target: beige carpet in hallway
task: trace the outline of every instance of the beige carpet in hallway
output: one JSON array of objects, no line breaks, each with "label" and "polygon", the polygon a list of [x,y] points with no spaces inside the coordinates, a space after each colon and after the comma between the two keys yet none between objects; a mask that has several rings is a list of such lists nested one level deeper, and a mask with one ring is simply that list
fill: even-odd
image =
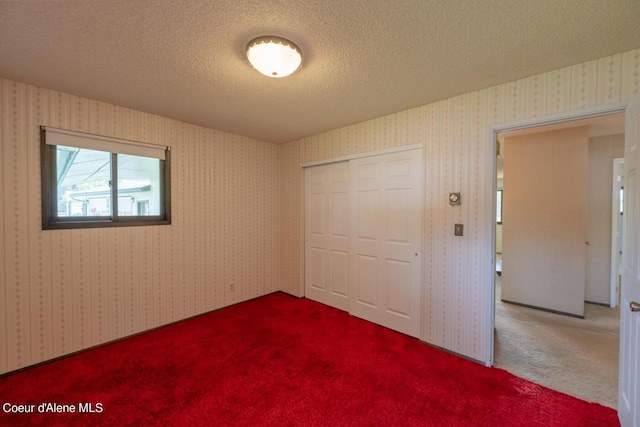
[{"label": "beige carpet in hallway", "polygon": [[500,302],[500,277],[496,284],[496,301],[494,366],[508,371],[518,376],[559,391],[592,402],[597,402],[608,407],[617,408],[619,336],[619,310],[592,304],[585,304],[585,320]]}]

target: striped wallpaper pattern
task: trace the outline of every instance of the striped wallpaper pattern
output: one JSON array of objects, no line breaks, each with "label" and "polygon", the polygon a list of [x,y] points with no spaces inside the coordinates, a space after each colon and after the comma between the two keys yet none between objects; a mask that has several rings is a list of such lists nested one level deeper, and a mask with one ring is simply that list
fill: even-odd
[{"label": "striped wallpaper pattern", "polygon": [[[281,169],[278,146],[87,99],[8,80],[0,80],[2,111],[0,118],[0,272],[0,374],[278,290],[282,236],[280,213],[282,202]],[[41,230],[39,125],[49,126],[169,146],[171,150],[172,225],[80,230]]]},{"label": "striped wallpaper pattern", "polygon": [[[422,142],[425,168],[424,244],[423,265],[422,340],[477,360],[485,361],[489,350],[484,330],[488,315],[485,305],[491,285],[485,278],[493,267],[485,262],[486,250],[492,238],[486,217],[491,208],[492,196],[485,191],[492,174],[488,166],[489,145],[487,140],[488,130],[492,125],[623,101],[640,89],[640,49],[638,49],[481,90],[292,142],[284,146],[285,174],[284,186],[289,210],[283,213],[289,223],[298,225],[285,229],[284,267],[283,290],[298,295],[302,294],[302,217],[303,176],[299,166],[306,163]],[[462,192],[462,204],[458,207],[448,206],[447,198],[448,192]],[[464,223],[465,236],[461,238],[453,236],[454,223]]]},{"label": "striped wallpaper pattern", "polygon": [[[640,89],[640,49],[518,80],[277,146],[113,105],[0,78],[0,243],[0,374],[278,290],[299,296],[303,295],[303,173],[301,164],[422,142],[425,168],[423,321],[421,339],[480,361],[488,354],[483,329],[487,314],[481,302],[486,300],[489,287],[484,250],[492,237],[485,218],[492,197],[485,190],[489,177],[487,132],[490,125],[626,100]],[[172,151],[172,226],[41,231],[40,206],[39,124],[49,126],[170,146]],[[461,207],[448,206],[446,194],[459,190],[463,196]],[[453,237],[453,223],[465,223],[465,238]]]}]

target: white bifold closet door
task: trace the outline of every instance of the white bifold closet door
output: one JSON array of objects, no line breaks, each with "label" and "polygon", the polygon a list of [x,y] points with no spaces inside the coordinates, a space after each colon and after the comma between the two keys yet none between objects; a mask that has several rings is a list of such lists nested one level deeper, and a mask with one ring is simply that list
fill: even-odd
[{"label": "white bifold closet door", "polygon": [[306,173],[306,240],[305,265],[306,297],[345,310],[354,315],[415,337],[419,337],[421,288],[422,206],[422,165],[420,148],[361,158],[339,163],[307,168]]}]

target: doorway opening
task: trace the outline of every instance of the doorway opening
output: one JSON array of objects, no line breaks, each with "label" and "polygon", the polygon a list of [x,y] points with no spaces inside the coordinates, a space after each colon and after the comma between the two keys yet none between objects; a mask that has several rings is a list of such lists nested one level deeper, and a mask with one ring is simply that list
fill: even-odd
[{"label": "doorway opening", "polygon": [[[546,357],[567,359],[566,354],[571,354],[575,366],[584,360],[588,367],[590,350],[578,350],[568,353],[563,349],[550,349],[545,356],[545,339],[559,337],[558,327],[563,333],[575,326],[579,328],[589,324],[587,329],[592,328],[594,320],[602,320],[602,315],[613,304],[609,278],[613,278],[613,272],[606,271],[606,281],[595,291],[585,291],[584,300],[599,304],[587,304],[586,319],[579,319],[503,303],[501,299],[503,269],[509,269],[509,265],[502,265],[502,243],[503,221],[509,221],[497,201],[509,200],[508,188],[504,189],[503,163],[510,144],[504,138],[582,126],[590,126],[589,140],[596,140],[594,147],[609,135],[617,135],[624,147],[624,119],[624,105],[614,105],[609,107],[571,113],[533,120],[496,126],[490,130],[491,141],[495,141],[495,149],[491,151],[495,157],[494,169],[496,178],[491,190],[496,199],[495,210],[493,251],[494,255],[493,263],[497,268],[492,272],[491,307],[491,365],[504,368],[519,376],[525,377],[569,394],[576,394],[552,383],[547,384],[535,377],[558,378],[558,372],[544,372],[544,365],[541,361]],[[610,398],[602,404],[615,407],[617,399],[617,365],[619,329],[619,313],[616,309],[614,322],[603,326],[603,332],[608,336],[615,335],[615,344],[610,343],[599,347],[609,353],[607,357],[615,360],[615,366],[610,371]],[[532,346],[524,349],[524,355],[534,356],[528,361],[521,355],[517,356],[516,370],[500,359],[509,345],[527,347],[513,337],[519,333],[517,326],[525,325],[535,331],[524,341],[531,340]],[[610,263],[613,242],[609,233],[606,251],[606,263]],[[503,322],[512,322],[516,326],[505,332]],[[605,232],[613,233],[612,222],[610,218]],[[609,192],[613,191],[610,172],[607,184]],[[587,376],[591,376],[599,368],[592,366]],[[554,367],[562,372],[568,371],[560,364]],[[611,197],[606,208],[613,212]],[[613,156],[609,161],[609,169],[613,169]],[[602,381],[596,387],[602,395]],[[576,351],[582,351],[582,356],[576,359]],[[569,342],[573,340],[565,338],[559,341]],[[582,395],[588,400],[596,400],[586,395]],[[578,384],[577,389],[585,389],[583,385]],[[604,276],[605,272],[599,271],[600,276]],[[602,277],[595,279],[601,281]]]}]

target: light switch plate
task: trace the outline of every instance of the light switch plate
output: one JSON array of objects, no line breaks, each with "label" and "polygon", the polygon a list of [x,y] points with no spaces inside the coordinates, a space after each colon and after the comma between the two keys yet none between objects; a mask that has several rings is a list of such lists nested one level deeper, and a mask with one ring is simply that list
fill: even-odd
[{"label": "light switch plate", "polygon": [[454,231],[454,235],[457,236],[463,236],[463,224],[455,224]]}]

